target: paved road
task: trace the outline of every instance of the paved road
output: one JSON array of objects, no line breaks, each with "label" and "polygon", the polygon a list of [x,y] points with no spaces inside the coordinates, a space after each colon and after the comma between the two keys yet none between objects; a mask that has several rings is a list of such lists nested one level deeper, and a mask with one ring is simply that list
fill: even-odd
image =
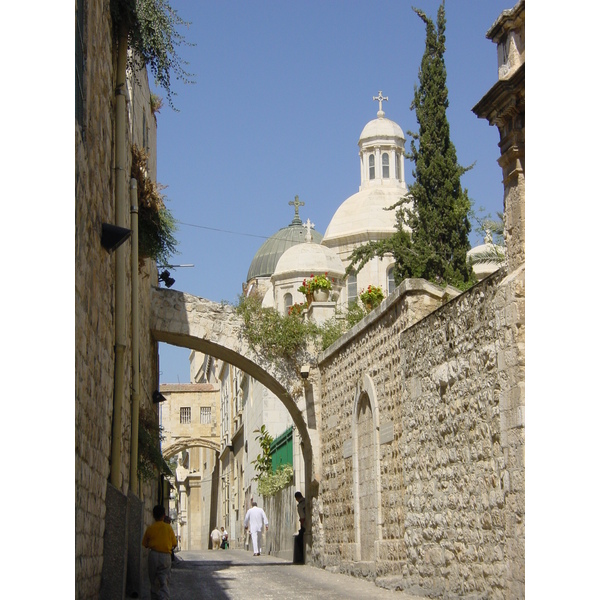
[{"label": "paved road", "polygon": [[208,550],[204,551],[183,551],[176,554],[179,560],[173,567],[170,585],[172,600],[311,600],[323,598],[329,600],[362,600],[366,599],[389,600],[413,600],[416,598],[401,592],[394,592],[377,587],[374,583],[346,575],[336,574],[318,568],[301,565],[294,565],[289,561],[265,555],[256,557],[246,550]]}]

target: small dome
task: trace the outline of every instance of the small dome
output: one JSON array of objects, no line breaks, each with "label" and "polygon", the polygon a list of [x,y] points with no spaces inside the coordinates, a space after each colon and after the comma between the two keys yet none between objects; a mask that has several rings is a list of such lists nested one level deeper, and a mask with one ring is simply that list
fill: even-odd
[{"label": "small dome", "polygon": [[286,278],[291,278],[299,276],[303,277],[313,274],[321,274],[328,273],[330,278],[343,278],[345,270],[341,260],[337,254],[332,250],[318,243],[310,242],[306,242],[294,246],[285,251],[279,260],[276,268],[273,274],[273,278],[278,280]]},{"label": "small dome", "polygon": [[[368,122],[363,129],[359,139],[359,146],[363,142],[375,139],[389,138],[406,140],[400,125],[389,119],[382,116]],[[381,112],[377,114],[383,114],[383,110]]]},{"label": "small dome", "polygon": [[[480,281],[495,272],[500,268],[500,264],[493,262],[484,262],[472,265],[473,272],[477,280]],[[478,254],[490,254],[494,252],[494,244],[484,240],[484,244],[471,248],[467,253],[467,258],[470,258]],[[504,249],[500,247],[500,252],[504,254]]]},{"label": "small dome", "polygon": [[[247,276],[247,281],[259,277],[270,277],[273,273],[281,256],[290,248],[295,245],[305,242],[306,234],[306,230],[299,219],[294,218],[291,224],[281,229],[262,244],[256,253],[250,265]],[[315,230],[312,231],[313,240],[318,243],[322,240],[323,235]]]}]

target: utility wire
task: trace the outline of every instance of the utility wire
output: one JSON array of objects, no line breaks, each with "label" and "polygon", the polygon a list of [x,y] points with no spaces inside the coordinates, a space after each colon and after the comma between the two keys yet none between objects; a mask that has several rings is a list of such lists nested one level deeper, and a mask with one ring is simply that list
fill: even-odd
[{"label": "utility wire", "polygon": [[231,231],[210,227],[192,224],[182,222],[182,221],[175,220],[175,222],[179,224],[197,228],[205,229],[209,230],[237,235],[252,237],[255,237],[263,239],[269,239],[269,236],[265,236],[253,234],[239,232]]}]

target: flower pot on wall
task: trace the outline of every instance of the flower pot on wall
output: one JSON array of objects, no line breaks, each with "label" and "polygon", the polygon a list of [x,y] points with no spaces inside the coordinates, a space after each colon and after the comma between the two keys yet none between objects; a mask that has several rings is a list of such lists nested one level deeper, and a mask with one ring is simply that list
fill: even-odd
[{"label": "flower pot on wall", "polygon": [[313,294],[309,292],[310,293],[306,293],[307,306],[311,306],[310,305],[313,301]]},{"label": "flower pot on wall", "polygon": [[323,289],[316,289],[313,294],[314,296],[314,301],[319,302],[327,302],[329,298],[329,290]]}]

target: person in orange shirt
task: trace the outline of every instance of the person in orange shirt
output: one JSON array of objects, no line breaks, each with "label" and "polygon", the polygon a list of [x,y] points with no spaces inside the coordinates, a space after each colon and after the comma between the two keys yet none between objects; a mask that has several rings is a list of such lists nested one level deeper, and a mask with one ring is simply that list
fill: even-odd
[{"label": "person in orange shirt", "polygon": [[171,553],[177,542],[173,529],[170,524],[165,522],[165,508],[161,505],[156,505],[153,509],[154,523],[147,528],[142,539],[142,545],[150,550],[148,558],[148,570],[151,586],[151,600],[166,600],[170,599],[169,583],[171,571]]}]

